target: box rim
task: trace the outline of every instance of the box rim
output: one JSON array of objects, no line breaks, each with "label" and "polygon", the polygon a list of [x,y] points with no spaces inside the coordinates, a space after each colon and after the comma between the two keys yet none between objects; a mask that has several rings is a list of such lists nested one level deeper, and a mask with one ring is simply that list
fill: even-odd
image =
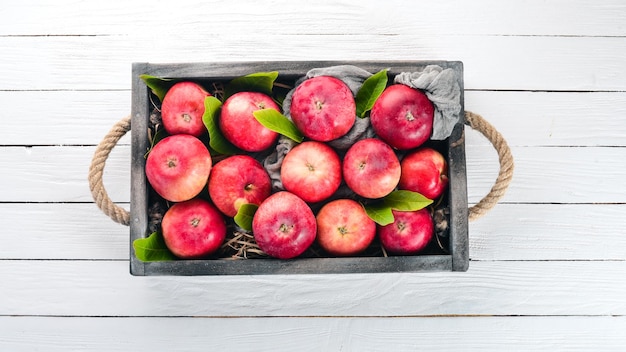
[{"label": "box rim", "polygon": [[[441,271],[467,271],[469,266],[469,255],[466,166],[464,136],[464,96],[463,63],[459,61],[427,60],[403,61],[357,61],[244,61],[222,62],[166,63],[137,62],[132,64],[131,169],[130,273],[135,276],[158,275],[186,275],[305,274],[401,272]],[[394,73],[415,71],[415,68],[435,65],[456,70],[461,92],[461,120],[455,127],[448,141],[449,172],[460,171],[464,177],[456,177],[448,193],[448,202],[450,209],[450,255],[426,255],[387,257],[317,258],[298,258],[290,260],[266,259],[232,260],[228,259],[182,260],[162,262],[142,262],[135,255],[132,244],[135,239],[146,237],[148,220],[147,211],[148,186],[145,177],[145,153],[148,147],[147,136],[149,109],[149,89],[140,78],[141,74],[180,79],[226,80],[254,72],[277,71],[284,77],[301,77],[310,69],[338,65],[354,65],[373,73],[386,68]],[[143,175],[138,180],[136,175]]]}]

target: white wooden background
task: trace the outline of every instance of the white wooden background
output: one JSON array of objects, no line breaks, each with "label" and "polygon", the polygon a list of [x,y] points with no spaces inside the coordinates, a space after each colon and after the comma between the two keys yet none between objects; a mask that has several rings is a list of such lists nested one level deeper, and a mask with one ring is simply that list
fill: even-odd
[{"label": "white wooden background", "polygon": [[[0,351],[204,351],[208,350],[285,351],[522,350],[625,350],[626,337],[626,1],[551,0],[317,1],[135,1],[19,0],[0,4],[0,326]],[[130,113],[130,64],[139,60],[159,63],[267,60],[370,60],[462,60],[465,66],[466,109],[482,114],[503,133],[510,144],[517,164],[515,178],[504,200],[487,216],[470,224],[470,270],[464,273],[203,277],[132,277],[129,273],[129,230],[108,220],[94,205],[87,185],[87,170],[96,145],[115,121]],[[469,130],[467,140],[469,202],[474,203],[487,193],[497,173],[496,154],[483,137]],[[104,181],[112,198],[127,208],[129,199],[130,138],[125,137],[109,158]]]}]

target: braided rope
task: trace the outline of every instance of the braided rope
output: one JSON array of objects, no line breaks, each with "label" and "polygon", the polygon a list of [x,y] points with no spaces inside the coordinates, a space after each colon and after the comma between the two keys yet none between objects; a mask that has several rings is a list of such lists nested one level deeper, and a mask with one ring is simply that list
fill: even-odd
[{"label": "braided rope", "polygon": [[506,141],[500,133],[489,123],[481,116],[472,112],[466,111],[465,115],[466,123],[473,129],[481,133],[491,142],[498,154],[500,166],[499,174],[494,184],[489,193],[476,204],[469,209],[469,221],[473,221],[483,216],[492,208],[493,208],[504,195],[513,177],[514,165],[514,161],[509,147]]},{"label": "braided rope", "polygon": [[130,213],[123,208],[116,205],[109,197],[103,183],[103,172],[108,156],[119,140],[123,136],[131,129],[131,118],[128,116],[116,123],[106,135],[96,148],[89,170],[88,180],[91,192],[96,204],[102,211],[106,215],[116,222],[128,226],[130,222]]}]

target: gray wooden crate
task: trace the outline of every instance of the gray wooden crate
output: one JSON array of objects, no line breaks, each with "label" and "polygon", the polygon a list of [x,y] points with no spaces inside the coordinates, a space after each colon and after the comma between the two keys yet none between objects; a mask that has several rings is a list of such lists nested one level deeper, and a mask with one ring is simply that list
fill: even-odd
[{"label": "gray wooden crate", "polygon": [[442,150],[447,157],[450,182],[445,200],[449,211],[449,228],[443,252],[439,253],[429,253],[411,256],[362,256],[342,258],[326,257],[295,258],[290,260],[268,259],[225,259],[183,260],[156,262],[142,262],[135,255],[132,243],[135,239],[146,237],[150,234],[148,228],[149,185],[145,176],[145,154],[150,142],[147,134],[151,104],[150,90],[140,78],[141,74],[178,80],[190,80],[207,82],[216,81],[225,82],[233,78],[256,72],[279,71],[279,79],[294,81],[303,76],[309,69],[348,64],[357,66],[374,73],[387,68],[390,75],[421,70],[428,65],[437,65],[455,70],[461,90],[461,116],[464,116],[463,75],[463,64],[457,61],[278,61],[274,62],[233,62],[166,64],[134,63],[132,67],[132,121],[130,257],[130,271],[132,275],[230,275],[253,274],[315,274],[444,271],[466,271],[469,265],[468,236],[467,185],[463,121],[456,125],[451,136],[442,143]]}]

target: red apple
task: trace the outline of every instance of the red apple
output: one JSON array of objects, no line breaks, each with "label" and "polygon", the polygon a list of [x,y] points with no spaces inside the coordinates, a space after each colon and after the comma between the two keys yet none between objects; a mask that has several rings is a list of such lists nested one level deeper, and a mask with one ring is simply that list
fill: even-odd
[{"label": "red apple", "polygon": [[219,120],[219,124],[221,131],[226,139],[236,146],[245,151],[252,152],[257,152],[267,149],[275,143],[278,137],[277,133],[265,127],[257,121],[253,114],[255,111],[268,108],[280,111],[280,107],[275,103],[271,97],[265,94],[257,92],[238,92],[229,97],[222,106]]},{"label": "red apple", "polygon": [[385,226],[378,225],[378,234],[384,248],[389,252],[393,254],[408,255],[415,254],[421,251],[425,248],[432,238],[434,233],[434,226],[432,218],[428,210],[426,208],[416,211],[400,211],[392,210],[394,218],[394,222]]},{"label": "red apple", "polygon": [[196,197],[203,189],[207,183],[212,166],[212,159],[206,146],[196,137],[186,134],[177,134],[162,139],[152,148],[148,155],[145,168],[147,180],[155,191],[165,199],[174,202],[180,202]]},{"label": "red apple", "polygon": [[235,155],[227,158],[215,164],[211,172],[209,179],[208,188],[209,194],[214,204],[221,212],[230,217],[234,217],[237,213],[240,206],[245,203],[260,205],[271,193],[271,181],[268,174],[259,161],[247,155]]},{"label": "red apple", "polygon": [[356,118],[356,103],[351,91],[347,85],[339,79],[329,76],[319,76],[306,80],[297,87],[293,93],[290,108],[290,115],[297,128],[307,137],[313,140],[325,142],[336,139],[346,134],[354,125]]},{"label": "red apple", "polygon": [[175,204],[168,209],[163,217],[161,225],[162,233],[165,243],[169,250],[176,256],[183,259],[193,259],[205,257],[213,253],[220,247],[226,236],[226,224],[220,212],[212,205],[208,202],[199,198],[196,198],[191,200]]},{"label": "red apple", "polygon": [[285,157],[281,166],[281,179],[285,189],[295,194],[307,202],[318,202],[326,199],[332,195],[339,187],[342,180],[341,171],[341,162],[337,153],[330,147],[322,142],[310,141],[306,141],[294,147]]},{"label": "red apple", "polygon": [[343,162],[343,175],[346,183],[350,189],[360,196],[368,198],[380,198],[385,196],[394,190],[400,180],[401,172],[400,163],[392,148],[384,142],[375,138],[367,138],[359,141],[352,145],[346,153]]},{"label": "red apple", "polygon": [[318,213],[316,218],[318,227],[317,240],[321,247],[331,254],[338,256],[346,256],[355,255],[364,251],[372,242],[376,234],[376,223],[368,217],[362,205],[355,201],[350,199],[338,199],[325,204]]},{"label": "red apple", "polygon": [[401,165],[401,177],[398,185],[399,189],[414,191],[419,193],[432,200],[437,199],[444,191],[448,184],[447,167],[447,163],[443,155],[434,149],[425,147],[412,152],[403,158]]},{"label": "red apple", "polygon": [[287,191],[282,191],[273,194],[260,205],[254,216],[252,226],[255,240],[261,249],[270,256],[281,259],[288,259],[296,257],[303,253],[315,240],[317,228],[315,216],[307,203],[297,196]]},{"label": "red apple", "polygon": [[393,147],[400,150],[406,150],[418,147],[428,140],[431,136],[434,116],[434,107],[432,103],[422,91],[414,89],[402,84],[395,84],[386,88],[374,104],[370,113],[370,120],[375,133],[382,139]]},{"label": "red apple", "polygon": [[202,120],[203,115],[205,110],[204,103],[205,98],[211,95],[199,85],[193,82],[186,81],[177,83],[169,89],[163,99],[161,108],[162,120],[163,125],[166,132],[171,135],[176,134],[189,134],[197,137],[203,134],[207,130]]}]

